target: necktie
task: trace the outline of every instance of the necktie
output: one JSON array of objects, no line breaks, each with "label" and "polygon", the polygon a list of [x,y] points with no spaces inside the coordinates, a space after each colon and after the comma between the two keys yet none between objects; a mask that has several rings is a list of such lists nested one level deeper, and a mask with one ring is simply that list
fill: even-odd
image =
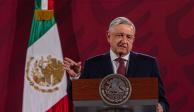
[{"label": "necktie", "polygon": [[117,73],[120,74],[125,75],[125,68],[124,59],[120,57],[115,60],[119,63],[119,66],[117,70]]}]

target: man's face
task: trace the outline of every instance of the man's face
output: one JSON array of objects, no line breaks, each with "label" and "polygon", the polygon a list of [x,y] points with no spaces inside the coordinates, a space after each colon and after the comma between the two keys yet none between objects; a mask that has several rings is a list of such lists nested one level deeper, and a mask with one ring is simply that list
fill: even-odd
[{"label": "man's face", "polygon": [[118,56],[124,56],[128,54],[132,49],[132,47],[133,45],[135,32],[132,26],[127,25],[123,24],[118,24],[120,25],[116,25],[112,27],[111,27],[110,31],[107,34],[107,39],[113,52]]}]

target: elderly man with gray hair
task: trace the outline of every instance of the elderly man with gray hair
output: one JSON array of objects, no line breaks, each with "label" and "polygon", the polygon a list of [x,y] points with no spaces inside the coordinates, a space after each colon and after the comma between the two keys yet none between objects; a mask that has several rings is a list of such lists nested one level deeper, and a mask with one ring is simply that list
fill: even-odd
[{"label": "elderly man with gray hair", "polygon": [[133,23],[128,19],[124,17],[118,17],[111,21],[111,22],[108,29],[106,37],[107,37],[107,40],[110,45],[110,49],[111,50],[106,53],[93,57],[85,61],[85,63],[83,71],[81,71],[81,62],[76,62],[66,57],[64,60],[64,67],[65,69],[72,79],[85,78],[103,78],[108,75],[111,74],[121,74],[126,76],[127,77],[154,77],[158,78],[158,84],[159,102],[156,106],[156,108],[157,112],[168,112],[169,110],[169,105],[166,98],[165,97],[165,93],[163,88],[163,84],[161,79],[159,71],[155,57],[150,56],[132,51],[133,44],[135,40],[135,27]]}]

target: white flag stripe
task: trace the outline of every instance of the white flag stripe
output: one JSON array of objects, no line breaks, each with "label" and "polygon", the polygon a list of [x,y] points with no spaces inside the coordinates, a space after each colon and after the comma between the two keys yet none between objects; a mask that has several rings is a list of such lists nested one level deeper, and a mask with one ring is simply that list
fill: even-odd
[{"label": "white flag stripe", "polygon": [[[29,86],[29,81],[26,79],[26,75],[25,78],[24,86],[23,105],[23,112],[44,112],[50,108],[66,95],[67,95],[66,89],[67,87],[66,74],[64,74],[62,81],[59,86],[59,90],[55,91],[51,93],[43,93],[34,89],[30,84]],[[32,45],[28,48],[26,60],[27,60],[32,56],[36,57],[45,56],[51,55],[54,56],[63,62],[63,59],[60,41],[58,31],[56,23],[52,28],[50,28],[48,32],[47,32],[38,40]]]},{"label": "white flag stripe", "polygon": [[48,10],[48,0],[41,0],[41,9],[44,10]]}]

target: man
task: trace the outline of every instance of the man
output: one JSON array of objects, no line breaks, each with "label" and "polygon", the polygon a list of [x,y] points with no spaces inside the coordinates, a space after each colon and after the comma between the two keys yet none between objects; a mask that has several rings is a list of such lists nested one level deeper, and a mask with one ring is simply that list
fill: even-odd
[{"label": "man", "polygon": [[116,73],[124,75],[127,77],[157,77],[158,79],[159,85],[158,83],[159,91],[159,102],[156,107],[157,111],[158,112],[168,112],[169,110],[169,105],[165,97],[165,93],[163,88],[163,84],[161,79],[155,58],[150,56],[134,52],[132,50],[133,43],[135,39],[135,27],[131,21],[124,17],[118,17],[111,22],[107,33],[107,40],[110,45],[110,51],[107,53],[86,60],[82,74],[81,72],[81,62],[76,63],[72,60],[68,58],[64,58],[64,67],[68,74],[73,78],[102,78],[109,74]]}]

